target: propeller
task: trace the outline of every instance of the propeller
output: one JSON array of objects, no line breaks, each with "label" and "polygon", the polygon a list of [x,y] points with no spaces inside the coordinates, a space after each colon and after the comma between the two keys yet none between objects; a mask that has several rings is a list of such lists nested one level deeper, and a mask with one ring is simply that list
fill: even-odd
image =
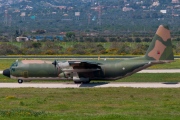
[{"label": "propeller", "polygon": [[58,63],[58,61],[56,59],[52,64],[56,67]]}]

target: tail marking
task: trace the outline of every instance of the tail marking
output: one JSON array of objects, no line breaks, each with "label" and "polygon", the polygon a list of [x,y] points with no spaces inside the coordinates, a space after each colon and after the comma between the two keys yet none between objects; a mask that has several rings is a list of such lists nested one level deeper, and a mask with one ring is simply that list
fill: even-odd
[{"label": "tail marking", "polygon": [[145,58],[148,60],[174,60],[173,50],[172,48],[171,37],[169,28],[166,26],[160,25],[154,37],[153,38],[153,39],[145,55]]},{"label": "tail marking", "polygon": [[166,42],[167,40],[171,38],[170,34],[170,30],[169,30],[163,27],[165,26],[161,25],[160,25],[156,33],[158,35]]},{"label": "tail marking", "polygon": [[155,46],[152,51],[151,50],[148,54],[148,56],[154,58],[155,60],[159,60],[162,54],[166,48],[166,46],[158,40],[156,40],[155,45]]}]

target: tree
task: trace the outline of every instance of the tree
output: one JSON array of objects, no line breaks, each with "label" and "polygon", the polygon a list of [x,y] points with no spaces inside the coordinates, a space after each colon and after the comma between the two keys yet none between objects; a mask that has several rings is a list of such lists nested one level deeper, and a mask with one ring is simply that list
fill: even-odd
[{"label": "tree", "polygon": [[143,38],[143,40],[141,41],[146,42],[151,42],[151,39],[149,38]]},{"label": "tree", "polygon": [[160,4],[170,4],[172,0],[159,0]]},{"label": "tree", "polygon": [[110,37],[109,42],[117,42],[117,38],[113,38],[115,37],[111,38]]},{"label": "tree", "polygon": [[135,37],[135,42],[141,42],[141,40],[138,36],[136,39]]},{"label": "tree", "polygon": [[9,42],[8,38],[4,36],[0,36],[0,41],[3,42]]},{"label": "tree", "polygon": [[70,39],[75,37],[75,33],[73,32],[67,32],[66,35],[67,38],[71,38]]},{"label": "tree", "polygon": [[46,33],[46,30],[38,30],[37,29],[36,34],[42,34]]},{"label": "tree", "polygon": [[120,43],[119,45],[120,45],[118,49],[117,54],[126,55],[124,54],[129,54],[131,50],[131,49],[128,45],[124,43]]},{"label": "tree", "polygon": [[42,46],[43,45],[39,42],[35,42],[31,45],[35,48],[41,48]]}]

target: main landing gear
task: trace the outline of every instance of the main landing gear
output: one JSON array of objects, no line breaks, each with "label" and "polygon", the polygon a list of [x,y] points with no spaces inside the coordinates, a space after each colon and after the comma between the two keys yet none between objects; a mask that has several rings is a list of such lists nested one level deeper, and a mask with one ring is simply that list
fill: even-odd
[{"label": "main landing gear", "polygon": [[74,81],[75,84],[89,84],[90,82],[90,80],[86,81]]},{"label": "main landing gear", "polygon": [[18,79],[18,83],[21,84],[23,83],[23,80],[22,79]]},{"label": "main landing gear", "polygon": [[77,72],[73,72],[73,80],[75,84],[86,84],[90,83],[90,79],[89,78],[79,77],[78,73]]}]

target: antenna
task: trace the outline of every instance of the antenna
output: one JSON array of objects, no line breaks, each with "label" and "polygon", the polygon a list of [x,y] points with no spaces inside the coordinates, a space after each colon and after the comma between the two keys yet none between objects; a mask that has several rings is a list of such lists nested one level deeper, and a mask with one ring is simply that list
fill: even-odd
[{"label": "antenna", "polygon": [[8,10],[5,10],[4,21],[5,25],[9,24],[8,23]]},{"label": "antenna", "polygon": [[91,14],[89,13],[87,14],[88,18],[88,26],[90,24],[91,20]]},{"label": "antenna", "polygon": [[101,19],[102,11],[102,6],[99,5],[98,8],[98,24],[101,25],[102,23]]},{"label": "antenna", "polygon": [[11,26],[12,21],[12,17],[13,16],[9,15],[9,20],[8,25]]}]

